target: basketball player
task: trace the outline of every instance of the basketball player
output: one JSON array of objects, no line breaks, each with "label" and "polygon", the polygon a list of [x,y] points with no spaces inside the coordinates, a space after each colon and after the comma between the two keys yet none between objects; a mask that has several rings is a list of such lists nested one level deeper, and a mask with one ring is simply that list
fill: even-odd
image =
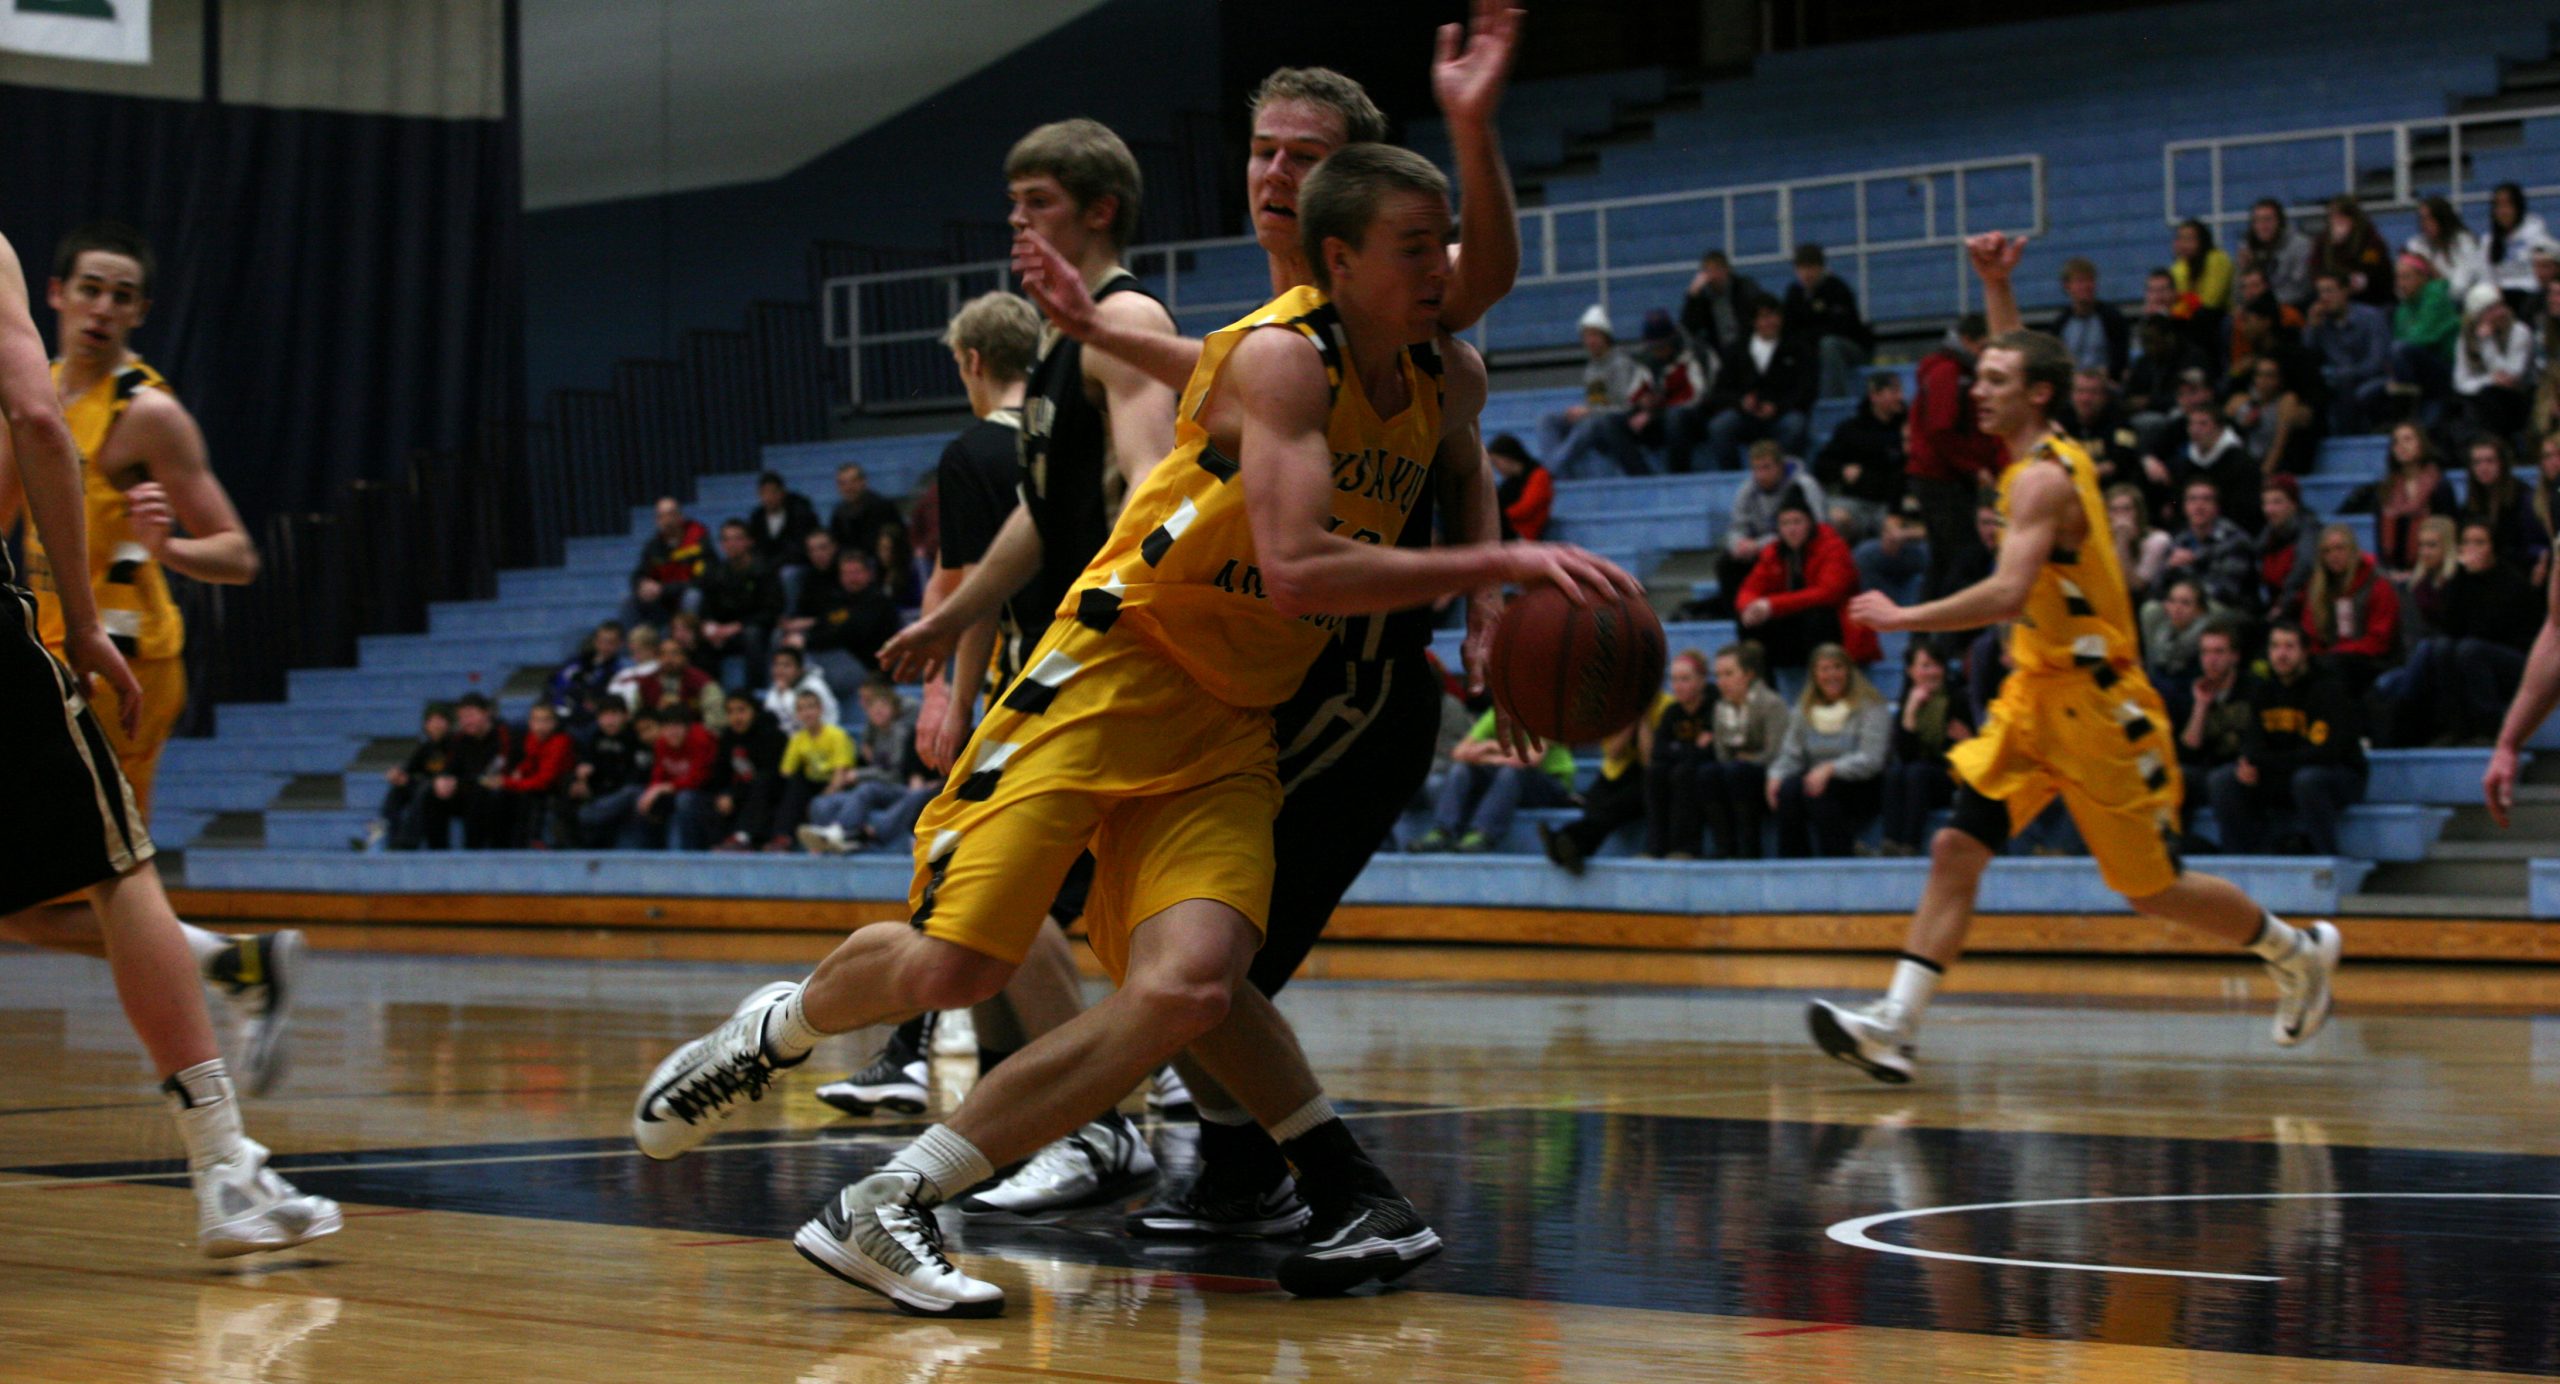
[{"label": "basketball player", "polygon": [[2560,703],[2560,562],[2554,562],[2546,600],[2546,620],[2533,645],[2512,702],[2484,774],[2483,789],[2487,807],[2499,828],[2509,827],[2522,749]]},{"label": "basketball player", "polygon": [[[130,337],[148,316],[155,258],[147,242],[132,229],[101,221],[73,230],[58,246],[48,293],[63,353],[52,367],[53,384],[82,456],[88,561],[85,570],[51,561],[40,535],[31,535],[26,552],[41,638],[58,657],[64,652],[61,581],[87,582],[107,629],[144,689],[139,727],[129,733],[112,689],[103,725],[142,815],[148,821],[159,756],[185,704],[184,627],[163,569],[213,584],[243,585],[255,577],[259,556],[207,460],[202,433],[161,376],[131,350]],[[201,971],[245,1021],[242,1084],[262,1095],[279,1075],[302,934],[292,930],[257,936],[227,936],[181,922],[181,929]],[[42,946],[104,957],[104,933],[85,900],[47,902],[0,919],[0,935]],[[16,519],[20,488],[0,470],[0,533]]]},{"label": "basketball player", "polygon": [[1179,443],[1136,493],[1005,699],[977,728],[949,787],[919,821],[913,927],[858,930],[804,982],[759,990],[724,1027],[674,1053],[648,1081],[635,1114],[635,1138],[654,1157],[681,1154],[827,1034],[986,997],[1023,953],[1056,884],[1089,840],[1098,864],[1086,918],[1094,953],[1121,988],[989,1073],[954,1114],[873,1175],[843,1189],[794,1239],[812,1261],[917,1313],[988,1315],[1002,1310],[1002,1291],[950,1268],[931,1209],[1073,1128],[1187,1045],[1279,1140],[1316,1201],[1311,1245],[1279,1265],[1282,1286],[1300,1294],[1334,1292],[1406,1271],[1440,1244],[1332,1113],[1276,1009],[1244,980],[1272,888],[1271,822],[1280,803],[1270,709],[1288,697],[1328,640],[1329,611],[1390,611],[1509,581],[1556,584],[1579,600],[1638,589],[1630,577],[1588,554],[1547,544],[1406,549],[1386,544],[1424,488],[1431,456],[1482,406],[1482,373],[1443,370],[1434,343],[1448,278],[1446,182],[1426,159],[1382,145],[1352,145],[1330,157],[1305,188],[1300,209],[1320,287],[1293,290],[1211,339],[1181,410]]},{"label": "basketball player", "polygon": [[[185,1146],[198,1209],[198,1248],[215,1258],[284,1248],[338,1231],[342,1213],[333,1201],[300,1193],[267,1167],[267,1150],[243,1133],[237,1095],[214,1040],[197,969],[150,859],[155,852],[135,801],[87,699],[93,684],[111,688],[124,735],[134,736],[147,712],[144,689],[117,649],[87,581],[69,581],[59,593],[61,661],[38,640],[36,599],[20,586],[0,548],[0,725],[6,725],[12,774],[0,799],[0,914],[14,913],[75,890],[86,892],[125,1012],[162,1080]],[[8,424],[0,457],[21,479],[34,532],[58,562],[73,573],[88,569],[80,455],[49,381],[16,253],[0,238],[0,410]]]},{"label": "basketball player", "polygon": [[1858,1009],[1816,1000],[1808,1015],[1814,1038],[1825,1051],[1890,1084],[1912,1079],[1917,1023],[1971,925],[1981,875],[2010,837],[2060,795],[2108,883],[2139,912],[2183,923],[2252,951],[2264,960],[2279,992],[2273,1039],[2288,1048],[2312,1038],[2328,1019],[2340,934],[2325,920],[2301,929],[2281,921],[2225,879],[2185,871],[2174,847],[2181,785],[2171,722],[2141,667],[2138,631],[2091,458],[2058,430],[2050,415],[2071,390],[2073,363],[2058,338],[2022,329],[2010,280],[2026,242],[1994,232],[1969,242],[1994,336],[1981,354],[1973,396],[1983,433],[2003,440],[2009,461],[1998,482],[2004,533],[1991,576],[1947,597],[1904,609],[1878,591],[1855,597],[1848,613],[1877,631],[1950,631],[2009,623],[2010,672],[1981,734],[1949,753],[1958,786],[1952,821],[1932,841],[1932,871],[1886,996]]}]

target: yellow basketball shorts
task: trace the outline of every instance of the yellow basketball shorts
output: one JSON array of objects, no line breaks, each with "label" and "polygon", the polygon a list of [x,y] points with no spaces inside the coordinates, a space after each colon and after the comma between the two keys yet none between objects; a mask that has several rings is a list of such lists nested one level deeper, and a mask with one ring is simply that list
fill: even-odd
[{"label": "yellow basketball shorts", "polygon": [[138,730],[129,737],[122,728],[120,699],[111,687],[98,683],[93,702],[94,710],[146,821],[150,811],[159,758],[184,708],[188,689],[183,657],[128,660],[143,690],[143,705]]},{"label": "yellow basketball shorts", "polygon": [[2175,844],[2182,790],[2170,721],[2161,699],[2138,669],[2010,674],[1980,734],[1949,751],[1951,772],[1974,792],[2005,804],[2013,831],[2021,830],[2059,794],[2109,886],[2126,897],[2141,898],[2168,888],[2181,874]]},{"label": "yellow basketball shorts", "polygon": [[1204,899],[1226,904],[1263,929],[1272,885],[1272,824],[1281,803],[1271,713],[1221,703],[1134,635],[1093,631],[1070,618],[1057,621],[966,745],[946,785],[916,823],[917,857],[910,893],[913,925],[926,934],[1017,965],[1027,953],[1069,868],[1090,847],[1097,863],[1083,921],[1096,957],[1116,981],[1126,973],[1131,934],[1138,925],[1176,903]]}]

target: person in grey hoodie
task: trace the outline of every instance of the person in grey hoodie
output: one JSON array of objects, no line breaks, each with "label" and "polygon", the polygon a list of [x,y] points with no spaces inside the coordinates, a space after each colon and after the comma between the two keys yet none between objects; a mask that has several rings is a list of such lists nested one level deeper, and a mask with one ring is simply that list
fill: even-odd
[{"label": "person in grey hoodie", "polygon": [[[1579,322],[1581,341],[1589,357],[1584,373],[1584,402],[1550,414],[1539,420],[1540,448],[1545,463],[1559,479],[1644,474],[1648,471],[1629,417],[1638,396],[1653,380],[1651,372],[1635,356],[1617,347],[1613,324],[1605,308],[1595,304],[1587,310]],[[1594,456],[1607,459],[1595,465]]]},{"label": "person in grey hoodie", "polygon": [[1881,812],[1881,778],[1891,740],[1892,708],[1836,643],[1814,650],[1808,684],[1790,720],[1785,738],[1767,773],[1766,800],[1777,816],[1781,858],[1850,856],[1857,834]]},{"label": "person in grey hoodie", "polygon": [[1727,859],[1758,859],[1763,855],[1767,767],[1785,738],[1789,715],[1785,702],[1766,682],[1765,652],[1755,640],[1726,646],[1715,655],[1712,672],[1717,693],[1712,722],[1713,761],[1698,766],[1706,820],[1717,854]]},{"label": "person in grey hoodie", "polygon": [[1722,599],[1729,603],[1759,559],[1762,549],[1777,541],[1777,515],[1793,496],[1800,496],[1807,511],[1817,516],[1827,513],[1824,493],[1818,481],[1801,461],[1786,454],[1781,444],[1766,438],[1751,447],[1746,481],[1734,493],[1717,568]]}]

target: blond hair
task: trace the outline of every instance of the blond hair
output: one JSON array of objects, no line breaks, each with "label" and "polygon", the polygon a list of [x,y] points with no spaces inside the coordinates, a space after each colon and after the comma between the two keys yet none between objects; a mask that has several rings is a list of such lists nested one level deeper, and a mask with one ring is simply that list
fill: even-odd
[{"label": "blond hair", "polygon": [[1142,180],[1138,164],[1126,144],[1111,129],[1091,119],[1077,118],[1042,125],[1021,138],[1008,153],[1003,169],[1007,181],[1044,174],[1055,178],[1080,209],[1089,209],[1106,197],[1115,199],[1114,212],[1105,233],[1116,248],[1125,248],[1135,235],[1141,202]]},{"label": "blond hair", "polygon": [[1821,696],[1819,678],[1814,675],[1815,668],[1826,659],[1838,660],[1848,672],[1848,686],[1841,700],[1856,708],[1885,704],[1884,698],[1839,643],[1824,643],[1813,649],[1807,661],[1807,680],[1798,700],[1798,710],[1809,713],[1817,706],[1827,704]]},{"label": "blond hair", "polygon": [[1336,150],[1317,166],[1300,191],[1301,240],[1317,287],[1329,292],[1332,287],[1323,249],[1327,239],[1340,239],[1357,250],[1385,198],[1397,192],[1417,192],[1446,199],[1448,180],[1430,161],[1408,150],[1378,143],[1353,143]]},{"label": "blond hair", "polygon": [[980,358],[980,368],[997,380],[1009,382],[1026,378],[1037,358],[1042,322],[1036,308],[1020,295],[998,291],[969,300],[950,320],[941,342],[955,352],[974,351]]},{"label": "blond hair", "polygon": [[1330,109],[1340,116],[1343,129],[1342,144],[1383,142],[1387,135],[1387,120],[1358,81],[1328,67],[1280,68],[1268,75],[1249,100],[1249,112],[1257,116],[1263,107],[1275,101],[1299,101]]}]

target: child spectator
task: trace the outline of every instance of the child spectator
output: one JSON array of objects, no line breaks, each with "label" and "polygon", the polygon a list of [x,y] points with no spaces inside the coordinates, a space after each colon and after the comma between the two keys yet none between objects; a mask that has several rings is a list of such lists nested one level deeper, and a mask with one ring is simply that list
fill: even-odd
[{"label": "child spectator", "polygon": [[1560,806],[1570,801],[1576,765],[1570,748],[1560,744],[1548,745],[1543,759],[1534,763],[1510,752],[1496,737],[1496,712],[1487,709],[1451,755],[1451,763],[1438,794],[1433,825],[1407,845],[1410,852],[1427,853],[1454,850],[1467,854],[1495,851],[1507,833],[1519,808]]},{"label": "child spectator", "polygon": [[1499,479],[1497,497],[1505,526],[1511,535],[1523,541],[1539,541],[1548,526],[1554,494],[1554,477],[1534,458],[1516,436],[1504,432],[1486,444],[1487,455]]},{"label": "child spectator", "polygon": [[2339,679],[2312,666],[2302,629],[2280,624],[2268,630],[2267,675],[2250,688],[2255,719],[2248,726],[2241,758],[2213,773],[2208,787],[2226,850],[2253,854],[2284,845],[2267,827],[2274,813],[2291,807],[2298,815],[2310,855],[2338,854],[2338,822],[2345,809],[2362,800],[2367,775],[2356,699]]},{"label": "child spectator", "polygon": [[[1656,756],[1654,721],[1670,702],[1669,694],[1658,692],[1647,714],[1602,742],[1602,764],[1598,775],[1582,795],[1583,815],[1559,830],[1540,823],[1536,828],[1545,852],[1551,861],[1577,877],[1584,873],[1586,863],[1621,826],[1647,821],[1649,788]],[[1673,677],[1678,676],[1679,660],[1674,658]],[[1679,657],[1696,658],[1694,651]]]},{"label": "child spectator", "polygon": [[698,851],[708,848],[709,803],[705,792],[717,755],[716,741],[700,723],[693,705],[671,704],[661,709],[649,780],[637,799],[632,823],[641,848]]},{"label": "child spectator", "polygon": [[1820,524],[1801,496],[1789,495],[1777,514],[1778,541],[1765,547],[1735,598],[1737,620],[1767,651],[1772,668],[1791,671],[1803,667],[1816,647],[1846,643],[1853,658],[1871,662],[1878,654],[1874,633],[1845,619],[1845,606],[1858,590],[1858,574],[1848,546],[1828,525]]},{"label": "child spectator", "polygon": [[1972,735],[1959,702],[1948,687],[1946,662],[1926,639],[1913,638],[1904,657],[1904,688],[1893,724],[1882,792],[1882,852],[1889,856],[1916,856],[1925,837],[1927,817],[1952,802],[1954,781],[1947,767],[1947,750]]},{"label": "child spectator", "polygon": [[401,765],[386,771],[387,788],[376,820],[370,823],[358,847],[369,848],[387,839],[391,849],[414,850],[424,845],[421,795],[431,790],[436,780],[445,776],[450,755],[449,741],[453,720],[451,710],[441,703],[430,703],[423,712],[419,742]]},{"label": "child spectator", "polygon": [[789,851],[800,827],[805,824],[810,804],[823,793],[840,792],[852,783],[858,764],[857,746],[842,727],[824,722],[822,704],[814,693],[803,692],[796,695],[794,730],[785,748],[780,770],[781,787],[767,851]]},{"label": "child spectator", "polygon": [[805,691],[817,696],[822,706],[822,721],[829,725],[840,724],[839,704],[825,675],[807,666],[805,654],[800,649],[785,647],[775,651],[770,662],[770,681],[762,694],[761,703],[777,727],[797,725],[796,705],[798,696]]},{"label": "child spectator", "polygon": [[545,698],[569,727],[582,728],[593,723],[595,708],[610,694],[613,681],[630,663],[624,647],[624,630],[618,622],[608,621],[599,624],[582,644],[577,654],[555,671],[546,685]]},{"label": "child spectator", "polygon": [[498,846],[515,849],[533,848],[550,849],[561,844],[557,832],[560,803],[574,771],[574,748],[551,705],[537,704],[528,712],[526,735],[500,781],[493,805]]},{"label": "child spectator", "polygon": [[599,704],[595,731],[588,741],[566,792],[576,844],[585,849],[629,848],[638,844],[634,827],[639,799],[651,777],[659,726],[655,711],[633,716],[618,699]]},{"label": "child spectator", "polygon": [[847,787],[818,796],[808,807],[807,823],[798,830],[798,841],[813,854],[848,853],[883,845],[907,833],[942,781],[924,766],[916,744],[917,717],[887,679],[874,679],[860,693],[865,728],[859,750],[862,762]]},{"label": "child spectator", "polygon": [[1788,726],[1784,742],[1768,769],[1766,801],[1777,817],[1780,857],[1849,856],[1858,833],[1878,814],[1881,804],[1880,780],[1890,742],[1893,709],[1857,669],[1844,649],[1832,644],[1813,651],[1811,675]]},{"label": "child spectator", "polygon": [[607,690],[623,702],[627,711],[638,711],[642,705],[639,683],[657,671],[662,640],[657,627],[645,623],[629,627],[628,651],[621,669],[612,675],[607,684]]},{"label": "child spectator", "polygon": [[715,850],[724,853],[752,852],[776,840],[772,827],[781,789],[781,767],[786,741],[779,725],[749,692],[730,692],[724,701],[724,727],[716,742],[716,755],[708,786]]},{"label": "child spectator", "polygon": [[1719,650],[1713,663],[1717,697],[1713,715],[1713,763],[1699,766],[1705,814],[1719,855],[1730,860],[1762,858],[1768,767],[1785,741],[1790,714],[1785,702],[1766,681],[1765,655],[1756,642],[1747,641]]},{"label": "child spectator", "polygon": [[2320,534],[2318,566],[2306,587],[2300,627],[2307,633],[2309,651],[2318,657],[2324,671],[2338,678],[2351,696],[2360,697],[2392,660],[2399,643],[2398,593],[2370,557],[2362,553],[2353,529],[2334,524]]},{"label": "child spectator", "polygon": [[697,598],[693,587],[706,565],[709,541],[704,525],[688,517],[677,499],[665,496],[656,502],[655,527],[631,575],[630,594],[621,617],[626,626],[648,620],[663,622],[681,610],[690,609]]},{"label": "child spectator", "polygon": [[1706,828],[1704,767],[1714,762],[1713,710],[1708,699],[1709,670],[1704,655],[1695,650],[1684,650],[1672,660],[1669,671],[1669,695],[1651,718],[1651,753],[1643,781],[1646,827],[1646,858],[1686,860],[1701,856]]},{"label": "child spectator", "polygon": [[781,582],[758,555],[746,521],[729,520],[720,527],[720,560],[709,567],[699,580],[701,632],[700,659],[706,673],[712,674],[723,687],[745,687],[756,672],[764,671],[773,628],[784,610]]}]

